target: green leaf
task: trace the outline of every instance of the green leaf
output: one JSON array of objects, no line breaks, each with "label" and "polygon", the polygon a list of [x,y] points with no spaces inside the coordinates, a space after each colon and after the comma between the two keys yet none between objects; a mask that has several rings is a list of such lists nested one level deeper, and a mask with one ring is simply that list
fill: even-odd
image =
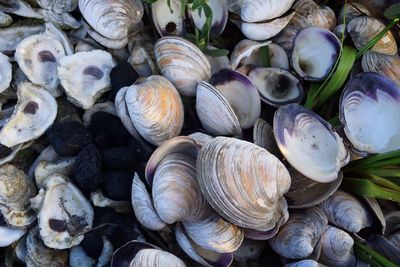
[{"label": "green leaf", "polygon": [[391,20],[392,20],[400,16],[400,3],[397,3],[390,6],[385,10],[384,15],[387,18]]},{"label": "green leaf", "polygon": [[371,265],[371,267],[396,267],[397,265],[388,260],[383,256],[371,248],[363,244],[357,240],[354,240],[354,248],[356,256],[363,261]]},{"label": "green leaf", "polygon": [[204,49],[204,51],[203,52],[208,55],[214,57],[218,57],[225,56],[229,54],[229,51],[225,49]]},{"label": "green leaf", "polygon": [[342,186],[349,191],[364,196],[377,198],[400,202],[400,193],[394,190],[389,189],[381,187],[382,186],[377,185],[371,181],[366,179],[355,178],[345,177],[343,181]]},{"label": "green leaf", "polygon": [[268,45],[261,47],[260,49],[262,64],[262,66],[267,67],[271,67],[271,63],[269,47]]},{"label": "green leaf", "polygon": [[185,15],[186,8],[187,2],[187,0],[180,0],[181,5],[180,10],[180,17],[184,17]]},{"label": "green leaf", "polygon": [[339,115],[337,115],[332,118],[327,121],[331,124],[331,125],[336,126],[340,125],[340,122]]},{"label": "green leaf", "polygon": [[381,186],[385,188],[399,192],[400,195],[400,186],[394,183],[389,180],[379,176],[373,175],[368,175],[367,178],[368,179],[377,185]]},{"label": "green leaf", "polygon": [[318,83],[315,82],[311,83],[311,84],[307,94],[307,98],[305,103],[304,106],[309,109],[311,109],[314,105],[316,101],[318,94],[322,85],[322,83]]},{"label": "green leaf", "polygon": [[368,174],[376,175],[379,176],[387,178],[400,178],[400,167],[398,168],[382,168],[369,171],[368,170]]},{"label": "green leaf", "polygon": [[345,172],[346,170],[353,171],[359,169],[361,169],[375,165],[375,169],[384,167],[388,165],[392,162],[398,160],[396,159],[400,159],[400,150],[396,150],[391,152],[383,153],[370,156],[357,160],[350,162],[345,168]]}]

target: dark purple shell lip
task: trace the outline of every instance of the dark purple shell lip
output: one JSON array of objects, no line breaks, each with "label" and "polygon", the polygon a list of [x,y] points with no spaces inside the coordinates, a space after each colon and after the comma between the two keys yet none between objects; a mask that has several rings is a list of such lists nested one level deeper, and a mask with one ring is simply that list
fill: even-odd
[{"label": "dark purple shell lip", "polygon": [[244,229],[244,231],[245,237],[250,239],[257,240],[267,240],[271,238],[277,234],[279,230],[279,226],[275,226],[273,229],[266,231],[259,231],[251,229]]},{"label": "dark purple shell lip", "polygon": [[151,244],[134,240],[127,243],[115,251],[112,257],[110,265],[112,267],[129,267],[132,261],[138,252],[143,249],[159,249],[159,248]]},{"label": "dark purple shell lip", "polygon": [[225,69],[223,69],[217,73],[212,76],[209,83],[213,86],[215,87],[232,81],[237,81],[241,83],[246,87],[244,88],[249,88],[249,90],[253,89],[258,91],[256,87],[247,76],[244,75],[237,71]]}]

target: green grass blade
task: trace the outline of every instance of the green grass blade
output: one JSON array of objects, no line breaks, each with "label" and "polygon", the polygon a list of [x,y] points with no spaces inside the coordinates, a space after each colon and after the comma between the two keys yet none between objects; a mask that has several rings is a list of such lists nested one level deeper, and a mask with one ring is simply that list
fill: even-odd
[{"label": "green grass blade", "polygon": [[379,176],[387,178],[391,177],[392,178],[400,178],[400,168],[379,168],[381,169],[377,169],[369,171],[368,174],[376,175]]},{"label": "green grass blade", "polygon": [[271,67],[271,64],[270,53],[268,45],[260,48],[261,58],[263,67]]},{"label": "green grass blade", "polygon": [[320,89],[322,84],[320,83],[314,83],[316,82],[312,83],[311,84],[307,94],[307,98],[305,103],[304,106],[309,109],[311,109],[313,106],[316,100]]},{"label": "green grass blade", "polygon": [[355,255],[360,259],[366,263],[370,264],[371,266],[372,267],[396,267],[397,265],[390,261],[380,254],[371,248],[367,246],[356,240],[354,240],[354,245]]},{"label": "green grass blade", "polygon": [[370,175],[366,177],[368,179],[377,185],[391,190],[396,191],[400,194],[400,186],[394,183],[389,180],[379,176],[374,175]]},{"label": "green grass blade", "polygon": [[400,158],[400,150],[395,151],[369,156],[362,159],[356,160],[349,163],[346,167],[346,169],[351,169],[354,167],[366,167],[371,164],[373,163],[382,162],[389,160],[395,159],[396,158]]},{"label": "green grass blade", "polygon": [[384,188],[375,184],[369,180],[356,178],[345,177],[343,181],[342,186],[347,190],[360,195],[370,197],[389,200],[393,201],[400,202],[400,193],[396,191]]}]

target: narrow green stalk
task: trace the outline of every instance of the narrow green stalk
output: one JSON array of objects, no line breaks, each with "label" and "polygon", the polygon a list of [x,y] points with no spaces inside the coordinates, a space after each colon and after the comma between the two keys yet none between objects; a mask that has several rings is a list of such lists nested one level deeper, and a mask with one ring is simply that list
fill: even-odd
[{"label": "narrow green stalk", "polygon": [[270,54],[269,48],[268,45],[266,46],[264,46],[260,48],[260,49],[262,64],[265,67],[271,67]]},{"label": "narrow green stalk", "polygon": [[379,176],[387,178],[391,177],[392,178],[400,178],[400,168],[383,168],[381,169],[377,169],[369,171],[368,174],[376,175]]},{"label": "narrow green stalk", "polygon": [[355,178],[349,177],[345,177],[343,181],[342,186],[347,190],[356,194],[364,196],[376,198],[389,200],[391,201],[400,202],[400,193],[397,191],[385,188],[378,185],[369,180],[365,179]]},{"label": "narrow green stalk", "polygon": [[363,244],[357,240],[354,240],[354,248],[356,256],[363,261],[371,265],[371,267],[396,267],[397,265],[388,260],[383,256],[371,248]]}]

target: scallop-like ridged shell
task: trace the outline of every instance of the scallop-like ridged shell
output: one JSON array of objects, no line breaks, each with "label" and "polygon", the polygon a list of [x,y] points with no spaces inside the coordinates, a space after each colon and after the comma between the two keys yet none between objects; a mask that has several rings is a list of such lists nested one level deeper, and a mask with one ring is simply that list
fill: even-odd
[{"label": "scallop-like ridged shell", "polygon": [[239,226],[256,230],[265,231],[274,228],[278,223],[282,223],[281,218],[287,213],[285,200],[282,195],[288,191],[290,184],[290,177],[288,171],[280,161],[266,150],[248,142],[226,137],[217,137],[205,145],[200,151],[197,161],[197,168],[199,184],[203,193],[213,208],[223,217],[229,221]]},{"label": "scallop-like ridged shell", "polygon": [[326,6],[320,6],[312,0],[298,0],[293,6],[296,12],[297,13],[305,17],[312,25],[324,28],[331,30],[336,26],[336,16],[334,12],[330,7]]},{"label": "scallop-like ridged shell", "polygon": [[342,230],[332,226],[328,226],[326,230],[321,237],[321,254],[319,260],[320,262],[329,266],[335,266],[342,267],[351,266],[355,266],[355,258],[353,254],[353,247],[354,241],[352,237],[346,232]]},{"label": "scallop-like ridged shell", "polygon": [[241,4],[241,19],[246,22],[257,22],[271,19],[276,18],[282,15],[288,11],[291,7],[294,1],[295,0],[267,0],[269,1],[261,0],[243,0]]},{"label": "scallop-like ridged shell", "polygon": [[243,230],[235,225],[228,222],[223,219],[216,213],[213,213],[201,220],[194,222],[183,222],[184,227],[187,234],[196,244],[205,249],[213,251],[220,253],[228,253],[236,251],[242,243],[244,238],[244,234]]},{"label": "scallop-like ridged shell", "polygon": [[277,234],[269,240],[269,243],[275,252],[284,257],[291,259],[299,259],[307,257],[313,252],[314,248],[328,224],[328,219],[322,210],[316,206],[308,209],[291,212],[290,217],[286,224],[282,226]]},{"label": "scallop-like ridged shell", "polygon": [[169,139],[178,135],[181,131],[183,125],[184,115],[183,105],[180,97],[174,86],[168,80],[161,76],[154,75],[149,77],[142,84],[133,85],[127,89],[125,99],[128,112],[134,126],[141,136],[149,142],[153,144],[158,145]]},{"label": "scallop-like ridged shell", "polygon": [[7,56],[0,52],[0,93],[4,92],[7,88],[8,89],[11,83],[12,77],[12,66],[10,62],[9,63],[9,59]]},{"label": "scallop-like ridged shell", "polygon": [[126,37],[132,25],[140,21],[143,16],[143,6],[141,0],[114,0],[110,1],[98,0],[79,0],[79,8],[84,18],[96,31],[105,37],[111,39],[121,39]]},{"label": "scallop-like ridged shell", "polygon": [[163,229],[166,225],[166,223],[162,221],[154,209],[152,201],[144,183],[140,179],[137,173],[135,173],[132,186],[131,197],[133,210],[137,219],[142,225],[148,229],[156,231]]},{"label": "scallop-like ridged shell", "polygon": [[209,62],[205,56],[195,45],[184,39],[179,37],[173,37],[164,37],[158,40],[154,46],[154,50],[157,63],[162,75],[172,82],[175,86],[180,94],[186,96],[195,96],[196,92],[197,83],[201,81],[208,80],[211,76],[211,67]]},{"label": "scallop-like ridged shell", "polygon": [[351,195],[345,192],[338,190],[333,195],[323,202],[321,203],[321,207],[327,215],[329,222],[349,232],[354,233],[358,233],[362,229],[371,225],[372,223],[372,218],[370,213],[366,206],[357,199]]},{"label": "scallop-like ridged shell", "polygon": [[[378,35],[381,31],[385,29],[385,24],[376,18],[364,16],[360,16],[355,18],[350,21],[347,27],[347,30],[351,37],[356,48],[360,49],[365,46],[368,42]],[[395,39],[392,32],[388,31],[371,49],[373,51],[384,54],[391,55],[396,55],[398,52],[398,47]]]},{"label": "scallop-like ridged shell", "polygon": [[155,266],[153,267],[186,267],[185,263],[180,259],[174,255],[168,252],[157,249],[152,249],[143,249],[138,252],[137,253],[132,261],[129,266],[132,267]]},{"label": "scallop-like ridged shell", "polygon": [[362,67],[364,72],[375,72],[385,76],[390,79],[394,82],[400,87],[400,57],[396,55],[387,55],[371,51],[367,51],[363,56],[362,61]]}]

